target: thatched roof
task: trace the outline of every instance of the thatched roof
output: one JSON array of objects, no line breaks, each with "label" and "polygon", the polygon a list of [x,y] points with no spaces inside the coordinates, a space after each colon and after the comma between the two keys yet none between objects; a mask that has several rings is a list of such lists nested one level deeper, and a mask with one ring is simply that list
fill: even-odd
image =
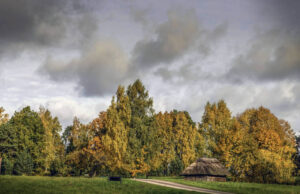
[{"label": "thatched roof", "polygon": [[193,163],[184,170],[181,175],[187,176],[200,175],[205,175],[220,176],[224,176],[229,175],[229,173],[228,171],[217,159],[213,158],[200,158],[195,162]]}]

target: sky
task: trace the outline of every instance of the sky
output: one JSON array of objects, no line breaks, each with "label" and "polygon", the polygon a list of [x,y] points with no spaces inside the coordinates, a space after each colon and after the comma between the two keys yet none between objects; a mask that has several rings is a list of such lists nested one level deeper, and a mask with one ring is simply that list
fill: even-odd
[{"label": "sky", "polygon": [[249,108],[256,108],[263,106],[270,109],[277,117],[288,121],[295,132],[300,134],[300,0],[188,0],[154,0],[150,1],[134,0],[85,0],[0,0],[0,105],[11,115],[28,105],[37,111],[41,105],[49,109],[53,115],[58,117],[63,127],[71,124],[75,115],[85,124],[97,117],[98,113],[107,109],[118,85],[126,86],[138,79],[142,80],[154,102],[155,111],[187,110],[195,121],[200,122],[206,102],[225,100],[234,117]]}]

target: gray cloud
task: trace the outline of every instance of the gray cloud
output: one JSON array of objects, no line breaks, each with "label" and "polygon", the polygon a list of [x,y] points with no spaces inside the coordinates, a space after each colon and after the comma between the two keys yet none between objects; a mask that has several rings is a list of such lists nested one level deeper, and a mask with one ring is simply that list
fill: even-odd
[{"label": "gray cloud", "polygon": [[203,70],[202,68],[206,65],[204,59],[213,54],[213,49],[218,45],[216,45],[219,41],[227,32],[228,26],[227,23],[225,23],[218,25],[212,30],[207,30],[202,27],[200,38],[196,41],[198,41],[193,51],[186,54],[190,54],[184,61],[181,65],[176,65],[176,67],[172,66],[168,64],[160,67],[155,71],[155,74],[161,77],[166,81],[169,81],[178,84],[185,85],[204,80],[208,80],[208,79],[212,80],[218,78],[211,73]]},{"label": "gray cloud", "polygon": [[212,46],[214,45],[227,33],[228,25],[227,23],[224,23],[217,25],[216,28],[211,31],[206,30],[202,32],[203,36],[203,37],[198,46],[199,53],[203,55],[201,56],[209,56],[207,55],[211,54]]},{"label": "gray cloud", "polygon": [[195,81],[211,75],[204,74],[199,77],[199,66],[197,69],[193,63],[188,62],[176,69],[170,69],[172,63],[178,61],[183,57],[192,53],[198,58],[202,58],[206,57],[212,53],[212,47],[226,34],[228,26],[226,23],[222,23],[211,30],[204,28],[201,24],[194,11],[184,12],[175,12],[169,11],[168,20],[155,27],[155,37],[151,39],[146,38],[137,42],[133,50],[132,63],[135,71],[144,72],[152,68],[162,64],[163,66],[156,70],[156,74],[165,80],[174,81],[177,83],[187,81]]},{"label": "gray cloud", "polygon": [[[296,85],[293,89],[293,92],[295,96],[295,99],[293,99],[297,102],[299,102],[300,100],[300,84]],[[300,104],[299,105],[300,107]]]},{"label": "gray cloud", "polygon": [[193,63],[186,63],[176,69],[168,69],[170,68],[164,66],[159,68],[155,71],[156,75],[162,77],[164,81],[169,81],[177,85],[185,85],[193,83],[196,83],[200,81],[207,80],[211,80],[216,78],[211,74],[212,73],[202,71],[201,67],[197,66]]},{"label": "gray cloud", "polygon": [[86,9],[83,3],[80,3],[75,0],[18,0],[0,0],[0,53],[4,56],[15,55],[21,51],[36,48],[53,46],[58,47],[66,43],[69,39],[71,33],[73,39],[75,35],[77,35],[76,40],[83,39],[82,37],[90,36],[91,32],[96,30],[92,23],[93,21],[91,17],[87,17],[90,13]]},{"label": "gray cloud", "polygon": [[82,51],[81,56],[69,62],[65,62],[53,60],[49,57],[39,71],[45,73],[50,76],[51,79],[55,81],[76,81],[80,89],[84,95],[88,96],[92,96],[103,95],[115,91],[117,85],[121,83],[126,76],[128,72],[129,64],[127,57],[118,45],[112,42],[106,41],[96,43],[86,50]]},{"label": "gray cloud", "polygon": [[149,67],[162,63],[168,63],[172,62],[188,52],[190,48],[194,45],[198,38],[200,34],[200,26],[197,18],[194,12],[185,13],[180,15],[170,11],[167,21],[159,25],[156,30],[156,38],[149,40],[142,40],[137,42],[133,51],[133,63],[145,67]]},{"label": "gray cloud", "polygon": [[299,31],[299,25],[300,11],[299,13],[300,5],[300,1],[296,0],[284,0],[286,1],[278,0],[268,0],[260,1],[262,0],[257,0],[253,2],[255,2],[257,6],[260,11],[260,16],[266,18],[269,22],[274,24],[276,26],[285,29],[294,29]]},{"label": "gray cloud", "polygon": [[130,13],[132,17],[135,22],[140,23],[144,26],[147,26],[149,23],[149,21],[147,17],[147,11],[146,9],[140,10],[142,9],[131,8],[131,9]]},{"label": "gray cloud", "polygon": [[77,39],[79,44],[82,46],[91,41],[92,37],[95,37],[95,33],[97,32],[98,28],[97,19],[92,15],[88,13],[83,13],[85,14],[81,14],[76,23],[74,32],[75,31],[76,32],[78,28],[79,35],[78,33],[78,37],[80,37]]},{"label": "gray cloud", "polygon": [[61,20],[60,21],[62,12],[66,9],[67,1],[53,0],[55,1],[39,0],[23,0],[19,1],[9,0],[0,0],[0,39],[2,43],[15,42],[31,42],[31,41],[43,44],[50,42],[61,36],[64,28],[64,26]]},{"label": "gray cloud", "polygon": [[[2,104],[12,112],[21,104],[37,105],[45,104],[66,123],[70,123],[74,114],[86,121],[93,118],[99,110],[104,110],[109,104],[111,94],[115,91],[118,84],[126,85],[129,79],[142,78],[154,99],[156,110],[166,110],[179,109],[188,110],[196,121],[200,121],[206,102],[225,99],[234,114],[241,112],[250,107],[266,106],[279,117],[288,120],[299,129],[300,74],[299,69],[299,1],[293,0],[250,0],[237,3],[236,0],[223,2],[217,0],[201,1],[147,1],[49,0],[0,0],[0,57],[16,52],[16,60],[0,58],[0,90],[4,93],[0,97]],[[129,58],[116,43],[105,41],[94,41],[108,37],[121,43],[124,48],[132,49],[132,58]],[[268,33],[260,33],[246,45],[244,44],[257,28]],[[36,68],[41,64],[39,72],[44,74],[34,74]],[[106,103],[95,108],[99,100]],[[266,31],[276,27],[281,30]],[[168,16],[166,10],[173,10]],[[50,56],[45,60],[46,51]],[[185,11],[189,9],[195,9],[195,11]],[[21,55],[21,51],[29,51]],[[241,84],[235,84],[237,80]]]},{"label": "gray cloud", "polygon": [[234,60],[232,67],[226,75],[227,79],[233,80],[235,82],[239,81],[240,82],[247,79],[254,80],[264,81],[273,80],[282,80],[286,79],[291,80],[300,80],[300,40],[299,35],[294,31],[276,30],[272,30],[265,33],[262,33],[255,37],[255,38],[251,43],[250,49],[246,53],[239,56]]}]

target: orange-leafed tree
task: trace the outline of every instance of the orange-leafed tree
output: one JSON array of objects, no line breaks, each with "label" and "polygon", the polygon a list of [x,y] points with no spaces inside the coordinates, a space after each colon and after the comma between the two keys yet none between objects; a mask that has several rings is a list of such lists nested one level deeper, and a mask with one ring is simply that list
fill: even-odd
[{"label": "orange-leafed tree", "polygon": [[125,94],[124,88],[120,86],[117,91],[117,101],[113,96],[110,107],[109,107],[106,112],[101,112],[98,118],[94,119],[90,126],[91,130],[94,135],[93,139],[89,142],[89,146],[85,151],[90,154],[93,158],[95,163],[96,169],[102,165],[109,169],[112,174],[121,173],[128,169],[128,157],[127,153],[128,137],[128,130],[130,119],[131,114],[129,105],[128,98]]}]

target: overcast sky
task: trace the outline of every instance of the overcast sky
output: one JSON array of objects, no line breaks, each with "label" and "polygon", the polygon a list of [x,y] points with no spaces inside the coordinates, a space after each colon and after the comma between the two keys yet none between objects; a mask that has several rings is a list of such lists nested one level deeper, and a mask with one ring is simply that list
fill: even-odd
[{"label": "overcast sky", "polygon": [[296,0],[180,0],[157,0],[152,1],[130,0],[111,1],[85,0],[0,0],[0,106],[4,107],[10,115],[28,104],[36,111],[41,104],[59,118],[64,127],[71,124],[74,116],[78,116],[86,124],[107,108],[113,95],[119,84],[128,85],[138,78],[142,80],[154,100],[155,111],[187,110],[195,121],[200,121],[206,101],[215,102],[223,98],[234,115],[242,112],[246,109],[263,105],[271,110],[277,117],[289,121],[295,131],[300,133],[300,1]]}]

